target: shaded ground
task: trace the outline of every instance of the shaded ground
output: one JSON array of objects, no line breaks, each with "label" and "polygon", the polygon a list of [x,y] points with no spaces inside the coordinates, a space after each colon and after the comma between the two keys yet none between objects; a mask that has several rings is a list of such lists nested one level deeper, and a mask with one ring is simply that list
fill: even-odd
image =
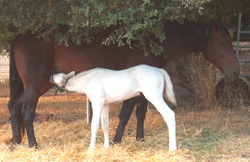
[{"label": "shaded ground", "polygon": [[[47,96],[41,97],[39,102],[35,124],[34,124],[36,135],[40,148],[36,150],[27,147],[27,139],[25,138],[22,144],[12,152],[8,149],[10,145],[8,142],[11,137],[11,130],[8,112],[6,104],[9,98],[0,97],[0,157],[1,161],[94,161],[189,161],[250,161],[250,107],[240,107],[236,110],[230,110],[217,107],[199,112],[179,107],[175,110],[176,114],[177,130],[178,151],[172,152],[168,152],[168,131],[166,125],[157,111],[150,104],[147,114],[145,125],[145,142],[135,142],[136,126],[136,118],[134,112],[124,133],[122,143],[117,145],[113,145],[108,149],[103,148],[103,134],[101,130],[98,133],[97,148],[89,150],[88,147],[90,140],[90,126],[86,124],[86,119],[85,96],[72,94],[71,95]],[[121,103],[116,103],[111,106],[110,113],[110,141],[112,141],[118,124],[118,119]]]}]

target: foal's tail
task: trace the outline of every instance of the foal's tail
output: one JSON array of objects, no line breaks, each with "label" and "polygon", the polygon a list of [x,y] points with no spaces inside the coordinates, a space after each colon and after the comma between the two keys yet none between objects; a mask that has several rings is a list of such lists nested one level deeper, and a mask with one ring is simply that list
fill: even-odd
[{"label": "foal's tail", "polygon": [[165,90],[166,96],[170,102],[174,104],[175,105],[177,105],[177,103],[173,89],[173,87],[172,83],[168,74],[164,69],[160,69],[160,70],[164,77],[165,83]]}]

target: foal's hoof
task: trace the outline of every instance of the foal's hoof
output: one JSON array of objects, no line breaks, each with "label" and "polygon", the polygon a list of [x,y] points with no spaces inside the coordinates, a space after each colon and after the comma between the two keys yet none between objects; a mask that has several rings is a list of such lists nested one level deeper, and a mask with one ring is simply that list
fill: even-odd
[{"label": "foal's hoof", "polygon": [[169,151],[173,152],[177,150],[177,148],[169,148]]},{"label": "foal's hoof", "polygon": [[105,148],[109,148],[110,144],[109,146],[109,142],[108,144],[104,144],[104,146]]}]

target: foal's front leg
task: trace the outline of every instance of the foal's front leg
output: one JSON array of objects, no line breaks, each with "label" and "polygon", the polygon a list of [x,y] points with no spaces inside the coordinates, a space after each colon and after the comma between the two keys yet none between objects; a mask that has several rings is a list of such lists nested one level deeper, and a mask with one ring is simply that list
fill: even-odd
[{"label": "foal's front leg", "polygon": [[107,147],[105,148],[109,147],[109,105],[105,105],[102,111],[101,122],[102,123],[102,127],[104,134],[104,147]]},{"label": "foal's front leg", "polygon": [[105,102],[98,102],[100,101],[96,102],[95,101],[93,102],[92,103],[92,107],[93,113],[91,125],[91,141],[89,147],[91,148],[95,147],[96,140],[97,134],[99,128],[101,115],[103,109],[104,103]]}]

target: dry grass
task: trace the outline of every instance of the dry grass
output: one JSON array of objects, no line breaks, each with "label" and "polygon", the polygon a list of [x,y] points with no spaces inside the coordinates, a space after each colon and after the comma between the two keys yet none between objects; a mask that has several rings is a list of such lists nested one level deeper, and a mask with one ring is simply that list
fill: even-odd
[{"label": "dry grass", "polygon": [[[25,138],[21,145],[17,146],[14,151],[10,151],[8,142],[11,136],[11,129],[8,117],[6,104],[9,98],[0,98],[0,112],[1,116],[0,129],[0,161],[144,161],[225,161],[250,161],[250,109],[240,110],[236,111],[232,110],[226,110],[219,108],[213,108],[201,112],[193,111],[176,110],[178,151],[168,152],[168,132],[167,127],[162,118],[155,109],[149,108],[145,124],[145,142],[135,142],[136,126],[136,119],[135,114],[133,114],[124,133],[122,143],[115,145],[111,145],[107,150],[103,146],[103,134],[101,128],[98,133],[97,142],[97,147],[94,149],[88,149],[90,138],[90,126],[86,124],[86,119],[84,97],[80,95],[72,95],[66,96],[62,95],[57,97],[49,96],[41,97],[38,107],[38,115],[34,126],[37,139],[39,145],[39,149],[28,148],[27,139]],[[120,103],[112,104],[110,115],[110,141],[114,136],[118,122],[118,117],[121,105]]]},{"label": "dry grass", "polygon": [[[244,108],[250,105],[250,92],[248,84],[250,78],[242,78],[239,79],[235,82],[229,84],[224,82],[224,78],[215,65],[207,61],[202,54],[193,54],[174,61],[168,65],[167,70],[171,75],[171,79],[174,80],[176,86],[177,85],[183,87],[189,90],[194,97],[195,95],[195,104],[190,102],[192,109],[199,110],[203,110],[208,108],[212,108],[216,105],[220,105],[227,108],[236,109]],[[249,68],[243,67],[241,69],[241,74],[248,74],[244,72],[247,70],[249,71]]]}]

